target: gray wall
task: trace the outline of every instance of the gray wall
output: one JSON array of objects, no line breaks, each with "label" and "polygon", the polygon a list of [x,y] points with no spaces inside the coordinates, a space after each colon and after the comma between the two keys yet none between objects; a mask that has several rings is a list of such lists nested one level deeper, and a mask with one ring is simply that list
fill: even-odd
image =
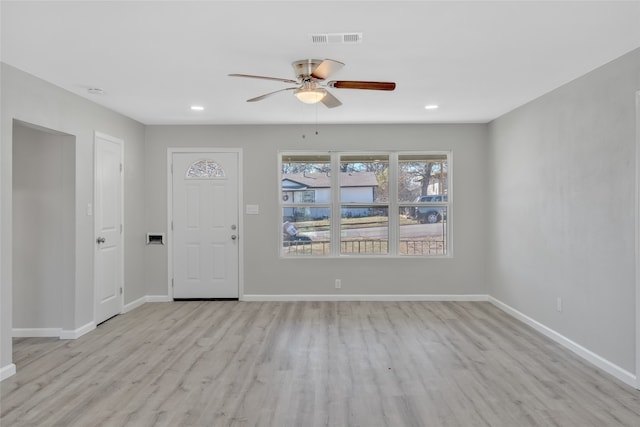
[{"label": "gray wall", "polygon": [[[239,147],[243,149],[244,187],[244,203],[260,205],[260,214],[244,216],[244,268],[244,292],[251,295],[312,294],[485,294],[487,290],[484,282],[485,254],[487,241],[486,226],[486,190],[488,171],[486,165],[487,125],[328,125],[319,127],[319,135],[314,135],[315,125],[303,126],[149,126],[147,130],[145,202],[147,231],[167,231],[167,147]],[[278,247],[282,220],[278,210],[278,187],[277,150],[453,150],[453,259],[278,259]],[[167,252],[166,247],[147,247],[145,267],[147,288],[150,295],[167,295]],[[342,279],[342,289],[338,291],[333,287],[336,278]]]},{"label": "gray wall", "polygon": [[75,275],[75,293],[73,297],[72,318],[69,323],[63,325],[63,329],[74,330],[93,321],[94,304],[93,295],[93,274],[94,233],[93,216],[87,216],[87,203],[93,203],[94,184],[93,163],[94,131],[99,131],[124,140],[125,176],[125,304],[145,295],[143,267],[144,247],[143,219],[144,149],[145,128],[142,124],[106,109],[10,66],[2,63],[1,78],[2,107],[1,114],[0,180],[1,209],[0,240],[1,281],[0,288],[0,312],[2,317],[0,325],[0,368],[9,365],[12,359],[11,335],[12,330],[12,171],[13,119],[71,135],[76,138],[75,163],[76,186],[75,191],[76,240]]},{"label": "gray wall", "polygon": [[[635,259],[634,255],[635,219],[635,92],[640,89],[640,48],[490,123],[491,230],[492,246],[488,275],[489,294],[630,372],[635,372]],[[563,312],[556,311],[557,297],[563,298]]]},{"label": "gray wall", "polygon": [[72,325],[73,318],[63,319],[63,315],[67,316],[72,313],[75,282],[75,177],[73,172],[75,168],[75,138],[43,131],[16,124],[13,129],[13,322],[13,328],[62,328],[63,324]]}]

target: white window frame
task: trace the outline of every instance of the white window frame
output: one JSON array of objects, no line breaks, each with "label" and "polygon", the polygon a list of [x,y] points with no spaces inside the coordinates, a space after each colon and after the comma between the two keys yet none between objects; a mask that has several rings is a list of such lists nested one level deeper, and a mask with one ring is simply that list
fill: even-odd
[{"label": "white window frame", "polygon": [[[278,256],[282,259],[318,259],[341,258],[390,258],[417,259],[421,260],[430,259],[453,258],[453,229],[452,225],[453,221],[453,150],[385,151],[301,151],[283,150],[277,152],[278,178],[277,192],[278,208]],[[447,157],[447,201],[436,204],[445,207],[447,212],[447,229],[445,238],[446,254],[430,255],[400,254],[398,245],[399,237],[399,207],[409,205],[422,205],[411,202],[402,202],[398,201],[399,157],[406,155],[442,155]],[[340,171],[340,160],[342,156],[388,156],[389,166],[389,203],[361,203],[370,206],[378,205],[388,207],[388,254],[344,254],[340,252],[341,232],[340,221],[341,217],[340,182],[340,174],[334,171]],[[282,254],[283,241],[282,224],[282,215],[284,207],[326,207],[324,203],[297,203],[293,206],[289,203],[283,203],[282,176],[282,162],[284,156],[329,156],[331,165],[330,234],[331,247],[329,255],[314,255],[286,256]]]}]

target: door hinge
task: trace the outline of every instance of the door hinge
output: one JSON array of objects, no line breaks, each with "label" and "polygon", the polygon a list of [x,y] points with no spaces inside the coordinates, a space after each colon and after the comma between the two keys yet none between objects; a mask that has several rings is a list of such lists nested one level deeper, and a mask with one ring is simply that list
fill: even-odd
[{"label": "door hinge", "polygon": [[173,232],[174,228],[173,221],[171,221],[171,229]]},{"label": "door hinge", "polygon": [[124,164],[120,163],[120,172],[123,172],[123,165]]},{"label": "door hinge", "polygon": [[174,286],[174,278],[170,279],[172,280],[171,283],[172,289]]},{"label": "door hinge", "polygon": [[124,294],[123,293],[123,287],[120,287],[120,295]]},{"label": "door hinge", "polygon": [[123,231],[123,224],[120,224],[120,232],[122,235]]}]

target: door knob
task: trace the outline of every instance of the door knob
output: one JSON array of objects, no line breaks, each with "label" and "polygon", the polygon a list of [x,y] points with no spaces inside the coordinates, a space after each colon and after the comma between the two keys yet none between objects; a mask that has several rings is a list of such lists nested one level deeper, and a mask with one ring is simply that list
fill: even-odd
[{"label": "door knob", "polygon": [[106,240],[105,237],[98,237],[96,240],[96,241],[98,244],[105,243]]},{"label": "door knob", "polygon": [[232,235],[231,238],[232,240],[236,240],[237,238],[237,236],[236,235]]}]

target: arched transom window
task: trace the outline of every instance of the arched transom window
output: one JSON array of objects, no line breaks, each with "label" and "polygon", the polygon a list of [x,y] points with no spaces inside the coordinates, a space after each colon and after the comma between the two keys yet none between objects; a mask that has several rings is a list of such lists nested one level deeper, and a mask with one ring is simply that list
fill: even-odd
[{"label": "arched transom window", "polygon": [[225,171],[218,163],[213,160],[207,159],[202,159],[193,163],[188,169],[186,173],[186,178],[199,179],[206,179],[225,178]]}]

